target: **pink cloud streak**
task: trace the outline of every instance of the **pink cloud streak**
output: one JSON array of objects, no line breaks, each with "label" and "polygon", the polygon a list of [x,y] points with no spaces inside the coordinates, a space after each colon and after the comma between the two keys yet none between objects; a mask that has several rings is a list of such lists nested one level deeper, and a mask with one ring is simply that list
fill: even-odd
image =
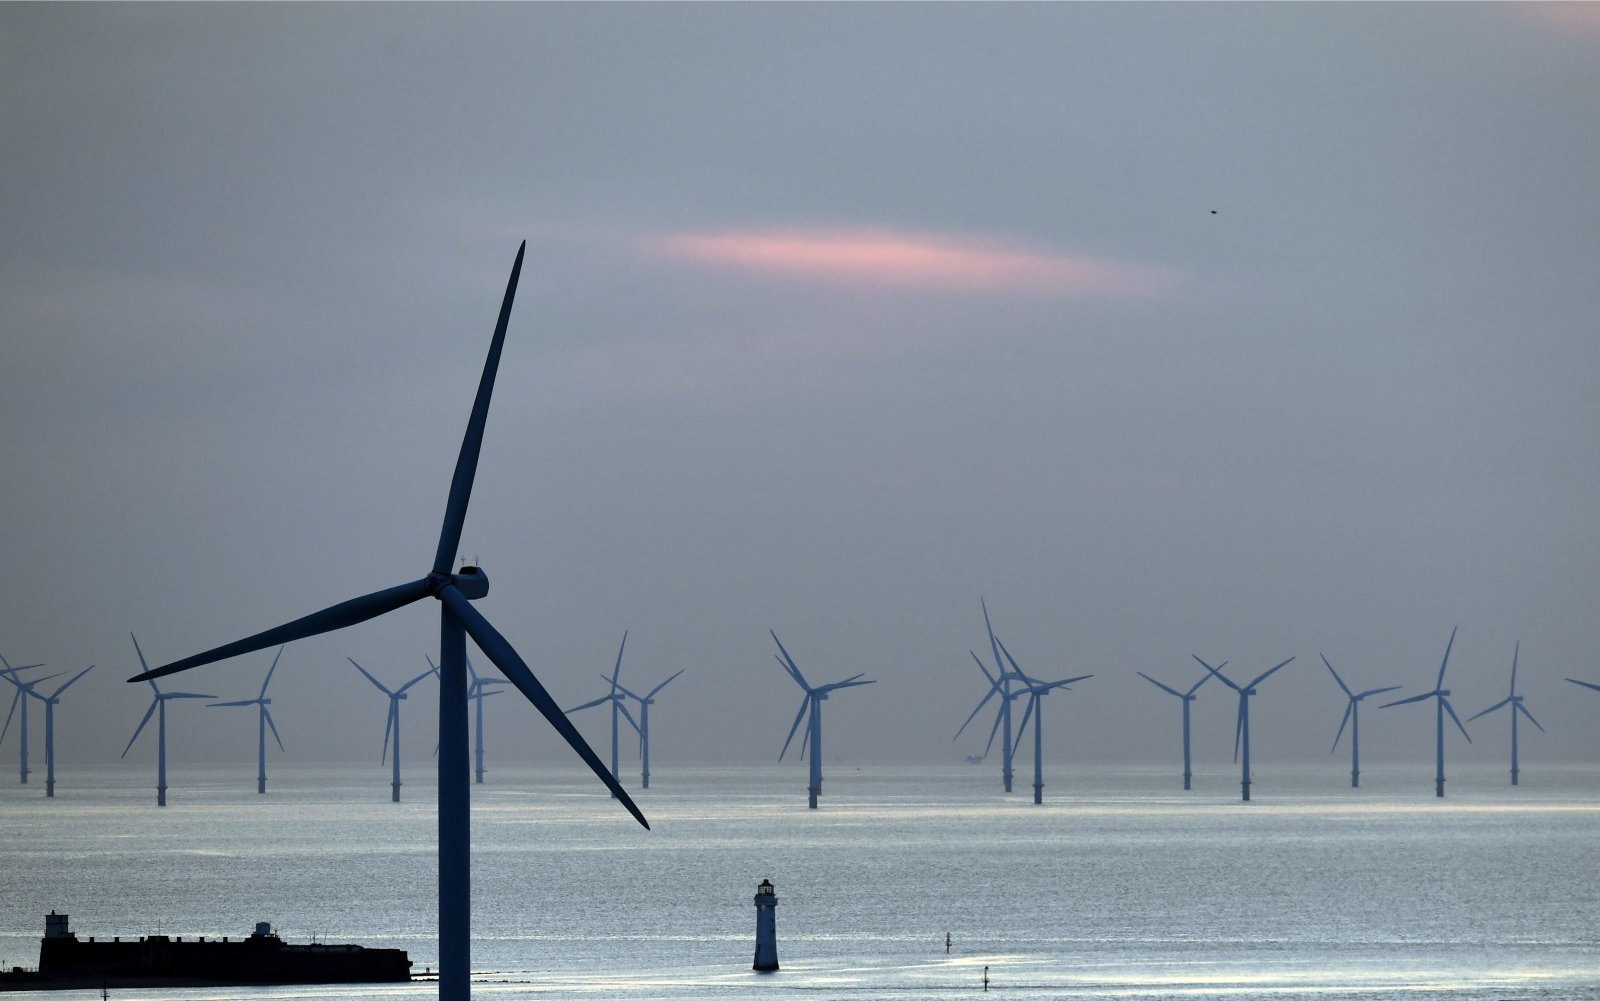
[{"label": "pink cloud streak", "polygon": [[702,265],[730,267],[769,276],[865,286],[892,286],[980,292],[1023,291],[1072,297],[1156,294],[1172,283],[1160,270],[1110,261],[1002,246],[998,242],[974,238],[879,231],[829,231],[769,230],[679,234],[658,239],[652,249],[669,257]]}]

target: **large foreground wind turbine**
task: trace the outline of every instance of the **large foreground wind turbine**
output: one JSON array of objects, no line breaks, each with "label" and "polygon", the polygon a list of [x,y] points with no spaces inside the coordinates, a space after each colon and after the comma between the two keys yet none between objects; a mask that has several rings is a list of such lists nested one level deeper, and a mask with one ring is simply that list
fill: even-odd
[{"label": "large foreground wind turbine", "polygon": [[648,790],[650,775],[649,733],[649,708],[653,704],[655,696],[673,680],[684,672],[680,669],[652,689],[645,696],[639,696],[618,683],[617,688],[623,694],[639,703],[639,715],[637,727],[640,738],[640,749],[642,765],[642,787]]},{"label": "large foreground wind turbine", "polygon": [[808,808],[816,809],[822,783],[821,748],[822,735],[821,722],[821,704],[834,690],[876,683],[871,680],[861,680],[861,673],[835,683],[813,687],[806,680],[773,631],[769,629],[781,654],[777,659],[786,672],[805,691],[805,696],[780,754],[781,762],[803,717],[809,712],[807,731],[802,740],[802,750],[809,744],[809,763]]},{"label": "large foreground wind turbine", "polygon": [[[465,641],[468,635],[539,711],[644,827],[648,823],[511,645],[470,603],[488,594],[488,578],[480,567],[467,565],[452,573],[469,502],[496,374],[525,250],[525,242],[516,255],[450,486],[446,511],[432,563],[425,577],[334,605],[289,623],[185,659],[129,680],[145,680],[360,623],[430,596],[440,602],[441,630],[439,801],[439,957],[441,1001],[460,1001],[470,996],[470,829],[467,728],[467,687]],[[436,401],[430,398],[418,407],[418,421],[435,422]]]},{"label": "large foreground wind turbine", "polygon": [[158,716],[158,765],[157,806],[166,806],[166,702],[179,699],[214,699],[215,695],[180,692],[162,692],[154,682],[155,672],[150,672],[135,637],[131,635],[142,667],[146,669],[139,677],[148,681],[154,693],[152,703],[121,754],[124,758],[153,714]]},{"label": "large foreground wind turbine", "polygon": [[1234,683],[1218,670],[1196,656],[1192,655],[1206,669],[1238,694],[1239,699],[1236,725],[1235,760],[1239,760],[1242,745],[1241,786],[1243,801],[1250,801],[1251,772],[1250,763],[1249,698],[1256,694],[1256,687],[1273,673],[1292,661],[1294,657],[1289,658],[1266,671],[1242,687]]},{"label": "large foreground wind turbine", "polygon": [[285,750],[267,707],[272,701],[266,697],[267,688],[283,651],[281,645],[265,677],[259,693],[255,699],[213,703],[210,707],[245,707],[254,706],[258,708],[258,794],[264,794],[266,790],[266,755],[265,734],[269,727],[281,751]]},{"label": "large foreground wind turbine", "polygon": [[39,696],[45,704],[45,746],[47,771],[46,790],[47,797],[53,798],[55,782],[53,749],[54,745],[54,710],[63,692],[74,683],[92,670],[95,665],[91,665],[55,689],[53,693],[47,696]]},{"label": "large foreground wind turbine", "polygon": [[1510,776],[1512,785],[1517,785],[1519,773],[1518,758],[1518,713],[1526,716],[1542,733],[1544,729],[1538,722],[1524,704],[1524,697],[1517,694],[1515,686],[1518,656],[1520,649],[1520,640],[1515,645],[1509,693],[1508,697],[1469,718],[1470,721],[1505,707],[1510,706],[1511,728],[1511,761]]},{"label": "large foreground wind turbine", "polygon": [[[1202,675],[1198,681],[1186,691],[1181,692],[1164,684],[1141,672],[1135,672],[1160,689],[1180,699],[1182,704],[1183,789],[1187,790],[1191,789],[1191,745],[1190,736],[1191,704],[1196,698],[1195,693],[1212,675],[1208,673]],[[1219,669],[1227,665],[1227,660],[1218,665]]]},{"label": "large foreground wind turbine", "polygon": [[[1042,804],[1042,697],[1049,692],[1092,677],[1088,674],[1052,682],[1027,681],[1025,690],[1030,697],[1017,731],[1017,738],[1020,742],[1031,718],[1034,724],[1034,804]],[[999,648],[1019,676],[1026,677],[1002,642],[998,642]]]},{"label": "large foreground wind turbine", "polygon": [[1471,739],[1464,726],[1449,703],[1450,691],[1442,688],[1445,673],[1456,632],[1454,626],[1442,662],[1434,690],[1386,704],[1379,708],[1384,708],[1422,701],[1431,698],[1436,699],[1436,797],[1443,797],[1445,780],[1444,761],[1444,734],[1443,719],[1447,712],[1470,744]]},{"label": "large foreground wind turbine", "polygon": [[30,771],[28,760],[29,747],[28,732],[28,697],[37,697],[32,686],[57,675],[49,675],[26,682],[21,681],[20,672],[33,669],[44,665],[36,664],[13,667],[0,656],[0,662],[4,667],[0,674],[17,688],[4,728],[0,730],[0,741],[9,729],[10,722],[20,702],[21,708],[19,739],[20,784],[27,784]]},{"label": "large foreground wind turbine", "polygon": [[611,769],[614,776],[618,771],[620,716],[625,717],[634,730],[642,735],[643,731],[638,722],[634,720],[624,704],[625,696],[618,683],[620,668],[627,637],[626,629],[623,635],[612,676],[607,680],[611,690],[606,695],[566,710],[569,714],[607,703],[611,704]]},{"label": "large foreground wind turbine", "polygon": [[1341,689],[1347,696],[1347,706],[1334,742],[1330,750],[1330,754],[1336,749],[1346,724],[1350,724],[1352,736],[1352,767],[1351,771],[1352,787],[1359,787],[1359,704],[1364,698],[1380,693],[1395,690],[1402,686],[1388,686],[1369,689],[1356,694],[1346,685],[1326,657],[1319,653],[1319,655]]},{"label": "large foreground wind turbine", "polygon": [[418,675],[393,692],[351,658],[347,657],[362,675],[387,696],[389,700],[381,763],[389,757],[392,743],[392,802],[400,802],[401,775],[400,770],[400,731],[399,702],[405,699],[407,690],[427,678],[437,676],[438,672],[430,662],[430,670]]}]

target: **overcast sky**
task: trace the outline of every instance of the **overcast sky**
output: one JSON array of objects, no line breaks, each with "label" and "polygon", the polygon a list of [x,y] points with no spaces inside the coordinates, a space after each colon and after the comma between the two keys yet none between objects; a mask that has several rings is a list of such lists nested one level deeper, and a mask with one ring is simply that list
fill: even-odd
[{"label": "overcast sky", "polygon": [[[828,758],[943,762],[981,749],[986,725],[950,740],[986,686],[967,653],[987,647],[979,600],[1028,672],[1096,677],[1047,703],[1052,760],[1175,761],[1179,707],[1134,672],[1187,687],[1202,656],[1251,676],[1292,655],[1254,703],[1256,760],[1325,760],[1344,705],[1319,651],[1354,685],[1430,688],[1452,627],[1460,626],[1447,681],[1463,718],[1504,697],[1517,641],[1521,688],[1548,734],[1524,730],[1524,763],[1600,760],[1600,697],[1560,679],[1600,680],[1600,248],[1600,7],[1579,5],[965,5],[153,6],[0,4],[0,454],[4,459],[0,651],[12,662],[98,668],[62,700],[62,759],[113,761],[147,706],[129,631],[155,666],[424,572],[435,548],[450,472],[513,256],[529,248],[462,546],[494,582],[481,606],[564,705],[600,696],[624,628],[630,688],[685,670],[654,709],[653,763],[773,760],[801,698],[773,660],[773,628],[814,683],[863,672],[880,682],[828,702]],[[391,681],[411,677],[437,649],[438,612],[431,602],[287,649],[271,694],[290,761],[377,759],[385,705],[345,657]],[[187,703],[171,719],[173,764],[254,755],[253,720]],[[491,762],[570,761],[515,695],[490,702]],[[1433,714],[1414,705],[1364,717],[1369,764],[1431,757]],[[1213,684],[1197,704],[1196,754],[1222,769],[1231,752],[1234,700]],[[249,698],[272,657],[266,651],[185,674],[179,688]],[[1503,761],[1507,721],[1498,716],[1451,745],[1452,761]],[[432,727],[432,683],[406,707],[414,726]],[[581,724],[599,747],[607,720],[597,712]]]}]

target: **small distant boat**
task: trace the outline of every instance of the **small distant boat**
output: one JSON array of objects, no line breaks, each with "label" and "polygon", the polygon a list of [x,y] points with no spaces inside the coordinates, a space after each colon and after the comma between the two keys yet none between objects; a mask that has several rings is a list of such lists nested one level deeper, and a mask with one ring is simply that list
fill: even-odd
[{"label": "small distant boat", "polygon": [[126,939],[81,940],[68,928],[68,915],[49,913],[36,971],[17,967],[0,972],[0,991],[86,989],[106,987],[204,987],[301,984],[409,982],[411,963],[405,950],[368,948],[349,944],[293,944],[283,942],[267,922],[257,923],[254,934],[241,939],[174,938],[159,934]]},{"label": "small distant boat", "polygon": [[965,757],[965,761],[969,764],[979,764],[983,762],[985,757],[984,755],[970,754]]}]

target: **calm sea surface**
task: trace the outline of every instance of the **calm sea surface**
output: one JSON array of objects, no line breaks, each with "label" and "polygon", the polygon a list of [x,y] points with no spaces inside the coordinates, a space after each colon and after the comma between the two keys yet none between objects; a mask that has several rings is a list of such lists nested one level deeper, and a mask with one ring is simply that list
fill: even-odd
[{"label": "calm sea surface", "polygon": [[[497,997],[890,999],[978,995],[987,965],[993,993],[1010,998],[1600,998],[1600,767],[1526,769],[1521,788],[1508,787],[1503,769],[1453,772],[1446,801],[1432,797],[1431,764],[1367,772],[1355,791],[1335,765],[1258,772],[1250,805],[1237,802],[1236,774],[1206,774],[1185,794],[1171,769],[1057,770],[1043,807],[1033,806],[1025,775],[1006,797],[995,765],[930,768],[829,766],[822,810],[804,809],[804,767],[659,768],[639,801],[655,829],[643,831],[588,778],[571,768],[495,770],[474,792],[474,994]],[[153,776],[127,769],[63,769],[56,800],[43,799],[42,772],[22,788],[8,765],[0,777],[0,960],[5,965],[34,965],[45,911],[68,912],[78,935],[246,935],[257,920],[272,921],[287,938],[407,948],[419,971],[436,964],[434,786],[425,766],[408,774],[405,804],[388,803],[388,770],[373,767],[272,767],[268,796],[255,796],[252,766],[175,767],[166,810],[153,806]],[[389,987],[113,991],[114,997],[367,999],[430,996],[432,984]],[[753,975],[754,887],[764,876],[777,884],[780,974]]]}]

